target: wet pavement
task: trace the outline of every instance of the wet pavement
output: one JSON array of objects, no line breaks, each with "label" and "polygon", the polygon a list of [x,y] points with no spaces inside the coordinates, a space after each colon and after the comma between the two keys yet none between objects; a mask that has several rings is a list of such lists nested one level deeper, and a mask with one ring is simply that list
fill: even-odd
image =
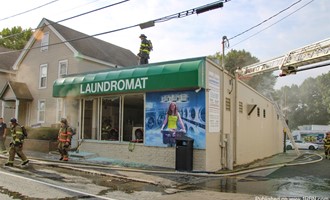
[{"label": "wet pavement", "polygon": [[[197,197],[202,194],[201,198],[205,200],[214,197],[217,199],[255,199],[257,195],[267,195],[273,197],[281,196],[286,197],[290,194],[292,196],[316,196],[327,197],[330,185],[330,177],[323,177],[320,169],[316,169],[315,177],[305,177],[301,170],[304,169],[310,164],[311,168],[306,171],[315,171],[312,164],[317,163],[322,168],[330,166],[330,160],[324,160],[319,154],[323,153],[320,151],[301,151],[301,155],[298,156],[295,151],[287,151],[289,152],[279,154],[244,165],[235,167],[232,171],[226,170],[222,170],[216,173],[179,172],[172,169],[163,168],[135,163],[130,163],[112,159],[99,157],[97,155],[86,152],[71,152],[69,163],[75,163],[94,166],[105,166],[114,171],[116,175],[128,177],[148,184],[160,186],[165,189],[165,194],[175,194],[180,199],[191,196]],[[66,163],[58,161],[59,156],[57,152],[44,153],[32,151],[26,151],[26,153],[31,160],[36,160],[55,161],[61,163]],[[124,188],[139,191],[138,188],[129,185]],[[151,191],[159,190],[154,188]],[[185,190],[185,193],[180,192]]]}]

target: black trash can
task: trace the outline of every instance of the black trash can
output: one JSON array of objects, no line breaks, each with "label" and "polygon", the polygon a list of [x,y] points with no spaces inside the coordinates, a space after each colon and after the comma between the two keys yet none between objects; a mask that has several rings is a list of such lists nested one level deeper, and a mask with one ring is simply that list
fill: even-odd
[{"label": "black trash can", "polygon": [[175,169],[178,171],[192,171],[193,167],[193,147],[194,139],[184,136],[185,137],[177,138],[176,139],[176,162]]}]

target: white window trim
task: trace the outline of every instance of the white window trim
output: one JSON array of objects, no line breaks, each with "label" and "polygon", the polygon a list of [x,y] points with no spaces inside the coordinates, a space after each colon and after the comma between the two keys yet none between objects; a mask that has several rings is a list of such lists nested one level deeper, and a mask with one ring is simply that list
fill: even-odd
[{"label": "white window trim", "polygon": [[[39,76],[39,89],[42,89],[47,88],[47,83],[48,69],[48,64],[42,64],[40,65]],[[46,67],[46,74],[45,78],[46,78],[45,82],[45,86],[41,86],[42,81],[41,81],[43,77],[42,76],[42,68],[45,67]]]},{"label": "white window trim", "polygon": [[[37,118],[38,123],[44,123],[45,121],[45,119],[46,115],[45,116],[46,110],[46,100],[44,99],[39,99],[38,102]],[[40,110],[40,103],[43,102],[44,102],[45,105],[44,110]],[[44,114],[43,119],[44,119],[42,122],[40,119],[40,112],[43,111],[44,112],[43,116]]]},{"label": "white window trim", "polygon": [[40,51],[43,52],[48,51],[49,39],[49,32],[44,32],[43,35],[41,42],[41,46]]},{"label": "white window trim", "polygon": [[[68,71],[68,60],[61,60],[59,61],[58,70],[58,78],[60,78],[64,75],[67,75]],[[65,72],[65,74],[61,74],[61,64],[64,63],[65,63],[66,67]]]}]

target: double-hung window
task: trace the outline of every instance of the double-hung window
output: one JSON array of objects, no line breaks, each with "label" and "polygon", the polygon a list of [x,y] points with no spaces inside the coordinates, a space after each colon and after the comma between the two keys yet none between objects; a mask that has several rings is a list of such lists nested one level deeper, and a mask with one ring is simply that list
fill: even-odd
[{"label": "double-hung window", "polygon": [[68,60],[63,60],[59,61],[59,68],[58,73],[59,71],[58,77],[60,78],[64,76],[65,75],[67,75],[68,65]]},{"label": "double-hung window", "polygon": [[49,32],[44,32],[43,35],[41,42],[41,46],[40,51],[43,52],[48,50],[49,40]]},{"label": "double-hung window", "polygon": [[39,124],[40,123],[44,123],[45,121],[45,117],[46,101],[44,100],[38,100],[38,117],[37,115],[38,119]]},{"label": "double-hung window", "polygon": [[48,87],[47,86],[47,70],[48,66],[47,64],[43,64],[41,65],[40,66],[40,70],[39,83],[39,87],[40,89]]}]

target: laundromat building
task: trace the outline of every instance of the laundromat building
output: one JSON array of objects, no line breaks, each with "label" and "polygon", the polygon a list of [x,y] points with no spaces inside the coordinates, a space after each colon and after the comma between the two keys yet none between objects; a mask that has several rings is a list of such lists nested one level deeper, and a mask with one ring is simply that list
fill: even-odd
[{"label": "laundromat building", "polygon": [[73,75],[57,79],[53,85],[53,97],[65,99],[68,112],[75,115],[70,123],[77,125],[76,144],[81,142],[80,151],[93,152],[103,157],[135,163],[166,167],[176,169],[177,153],[176,136],[165,134],[161,129],[170,103],[175,102],[185,126],[184,138],[189,138],[192,143],[191,151],[192,170],[211,172],[223,169],[231,169],[235,166],[244,164],[282,152],[284,139],[283,126],[275,107],[271,101],[226,71],[218,64],[206,57],[193,58],[121,68],[117,68],[91,73]]}]

